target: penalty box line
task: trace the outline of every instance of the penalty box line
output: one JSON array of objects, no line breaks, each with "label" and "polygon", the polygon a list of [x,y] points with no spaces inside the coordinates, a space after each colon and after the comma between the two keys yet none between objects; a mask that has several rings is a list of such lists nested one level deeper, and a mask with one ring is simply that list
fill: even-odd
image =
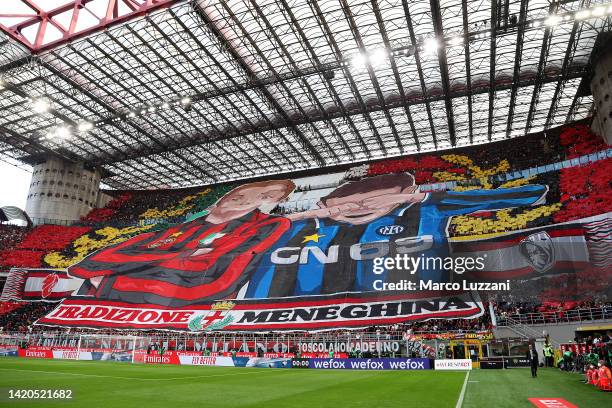
[{"label": "penalty box line", "polygon": [[10,371],[27,372],[51,374],[59,374],[88,377],[105,378],[135,380],[145,381],[182,380],[200,378],[208,378],[234,376],[270,372],[274,372],[278,370],[268,368],[260,370],[241,373],[217,374],[194,376],[181,377],[161,378],[151,378],[129,377],[117,376],[101,375],[78,373],[74,373],[59,371],[30,370],[6,368],[0,368],[0,370]]}]

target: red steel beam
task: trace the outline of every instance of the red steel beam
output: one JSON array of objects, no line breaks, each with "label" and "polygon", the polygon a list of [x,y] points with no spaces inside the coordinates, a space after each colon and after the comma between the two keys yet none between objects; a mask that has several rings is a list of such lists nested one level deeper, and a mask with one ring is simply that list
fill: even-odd
[{"label": "red steel beam", "polygon": [[[0,29],[12,38],[23,44],[33,53],[39,53],[75,39],[86,36],[113,25],[142,16],[156,9],[169,6],[179,0],[145,0],[141,1],[131,0],[106,0],[106,12],[104,17],[100,18],[88,10],[86,5],[94,0],[76,0],[49,11],[43,9],[33,0],[19,0],[32,10],[32,14],[16,13],[1,13],[0,17],[19,18],[28,18],[23,21],[10,26],[0,23]],[[98,22],[80,31],[75,31],[83,12],[84,8],[91,18],[96,18]],[[53,25],[61,34],[61,38],[49,42],[45,42],[48,24]],[[56,17],[70,10],[74,11],[68,27],[57,21]],[[33,42],[29,40],[22,34],[23,30],[32,26],[36,27],[36,34]],[[119,17],[119,4],[126,6],[131,11]]]}]

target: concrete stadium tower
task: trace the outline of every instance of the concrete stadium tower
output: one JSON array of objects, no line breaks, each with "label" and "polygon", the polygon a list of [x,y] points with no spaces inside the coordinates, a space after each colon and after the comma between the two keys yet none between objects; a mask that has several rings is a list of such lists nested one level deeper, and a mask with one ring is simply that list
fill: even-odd
[{"label": "concrete stadium tower", "polygon": [[601,47],[600,53],[594,58],[595,62],[593,69],[594,73],[590,84],[595,111],[592,124],[592,131],[603,138],[609,146],[612,144],[612,38],[608,38],[606,42],[606,46]]},{"label": "concrete stadium tower", "polygon": [[85,168],[83,163],[72,163],[49,157],[45,162],[34,166],[33,172],[26,205],[26,211],[34,223],[62,223],[77,220],[96,206],[99,194],[100,178],[100,171]]}]

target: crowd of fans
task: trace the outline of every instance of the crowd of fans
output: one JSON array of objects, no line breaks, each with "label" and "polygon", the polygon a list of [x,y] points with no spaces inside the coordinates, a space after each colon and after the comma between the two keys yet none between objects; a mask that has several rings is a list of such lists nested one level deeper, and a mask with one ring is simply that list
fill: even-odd
[{"label": "crowd of fans", "polygon": [[8,313],[0,314],[0,331],[5,332],[32,332],[34,322],[51,311],[57,304],[42,302],[24,302],[19,304],[21,307],[13,307]]},{"label": "crowd of fans", "polygon": [[[119,226],[133,225],[138,223],[140,214],[145,212],[151,208],[157,208],[162,209],[171,207],[175,205],[184,197],[190,193],[196,191],[195,189],[183,189],[179,190],[167,189],[169,190],[141,191],[133,191],[123,192],[106,206],[105,209],[109,209],[113,212],[104,212],[104,225]],[[88,215],[84,221],[99,221],[95,219],[91,220]],[[96,218],[101,218],[97,215]]]},{"label": "crowd of fans", "polygon": [[27,249],[47,251],[58,250],[64,248],[75,239],[87,233],[91,228],[87,227],[75,226],[45,225],[39,225],[31,230],[27,235],[16,247],[16,249]]},{"label": "crowd of fans", "polygon": [[467,332],[465,333],[491,330],[492,328],[489,314],[485,313],[481,318],[473,319],[457,319],[453,320],[445,319],[438,319],[416,322],[404,327],[405,331],[410,333],[427,332],[431,332],[435,333],[440,332]]},{"label": "crowd of fans", "polygon": [[[554,222],[563,222],[578,218],[601,214],[612,211],[612,200],[610,200],[610,193],[612,185],[612,159],[608,158],[592,164],[561,170],[559,178],[560,182],[562,209],[554,217]],[[605,150],[607,147],[603,139],[593,134],[586,125],[563,126],[558,143],[566,149],[566,159],[571,159]]]},{"label": "crowd of fans", "polygon": [[0,270],[8,270],[13,267],[20,268],[38,268],[42,267],[42,259],[45,254],[44,251],[28,249],[13,249],[9,250],[0,251]]},{"label": "crowd of fans", "polygon": [[584,383],[592,385],[604,391],[612,391],[612,373],[610,369],[612,366],[612,331],[609,330],[604,332],[578,334],[574,339],[574,344],[568,345],[561,345],[562,354],[557,363],[558,368],[565,371],[571,371],[584,374]]},{"label": "crowd of fans", "polygon": [[0,250],[0,269],[10,269],[11,267],[32,268],[38,268],[43,266],[43,256],[50,251],[63,249],[76,239],[90,231],[91,227],[75,226],[41,225],[27,230],[19,240],[12,248]]},{"label": "crowd of fans", "polygon": [[572,301],[560,302],[547,301],[540,303],[528,303],[514,302],[510,303],[504,302],[495,304],[495,313],[501,320],[509,318],[521,322],[544,323],[562,321],[576,321],[612,318],[612,302],[598,301]]},{"label": "crowd of fans", "polygon": [[[531,135],[521,138],[520,144],[515,140],[502,141],[482,146],[465,147],[450,154],[445,153],[416,155],[394,159],[388,159],[359,166],[360,171],[350,172],[354,178],[401,172],[411,172],[415,177],[415,182],[420,185],[448,181],[456,181],[468,185],[473,181],[477,182],[494,174],[500,174],[549,164],[597,151],[605,150],[606,146],[599,138],[590,132],[588,126],[581,123],[549,130],[544,134]],[[180,216],[176,216],[164,209],[179,208],[186,197],[203,192],[201,188],[189,188],[148,191],[137,191],[105,192],[116,197],[103,208],[94,209],[80,221],[81,225],[124,227],[142,222],[148,215],[155,220],[155,214],[162,214],[166,222],[178,222],[184,219],[184,212],[179,212]],[[217,191],[223,193],[229,189],[217,185],[204,201],[211,205],[220,195]],[[283,216],[294,211],[279,207],[272,212]],[[572,176],[574,168],[566,171],[569,178],[578,179],[582,173]],[[601,188],[604,179],[592,178]],[[308,191],[312,186],[302,186],[297,191]],[[198,205],[198,210],[190,210],[189,213],[195,213],[203,207]],[[554,174],[551,178],[558,180],[560,174]],[[601,197],[592,199],[600,203]],[[601,207],[593,207],[593,211],[598,211]],[[571,193],[563,198],[571,197]]]},{"label": "crowd of fans", "polygon": [[0,250],[6,250],[11,249],[21,242],[29,230],[27,227],[20,226],[7,224],[0,224]]},{"label": "crowd of fans", "polygon": [[583,301],[577,301],[555,302],[546,301],[541,303],[528,303],[516,302],[510,303],[504,302],[495,304],[495,309],[496,313],[506,315],[515,315],[531,313],[552,312],[559,312],[578,309],[599,308],[612,306],[612,302],[594,301],[587,300]]},{"label": "crowd of fans", "polygon": [[[520,144],[513,140],[508,140],[482,146],[468,147],[461,149],[461,155],[469,157],[472,164],[482,169],[495,167],[504,161],[508,161],[507,171],[511,172],[558,162],[564,160],[566,147],[572,147],[577,140],[566,138],[566,145],[562,146],[558,143],[560,133],[564,127],[549,131],[543,138],[540,134],[521,138]],[[373,163],[368,166],[366,173],[369,176],[392,173],[407,172],[414,174],[417,184],[433,183],[443,181],[436,177],[436,173],[447,172],[462,175],[467,179],[482,176],[474,169],[465,167],[465,163],[451,163],[443,159],[444,153],[440,154],[404,157],[396,159],[388,159]],[[579,129],[583,130],[584,126],[580,125]],[[590,132],[588,138],[592,138]],[[575,150],[571,150],[573,155]],[[600,146],[600,150],[604,148]]]},{"label": "crowd of fans", "polygon": [[4,315],[11,312],[16,309],[22,306],[24,304],[17,302],[12,302],[8,301],[10,302],[0,302],[0,316]]},{"label": "crowd of fans", "polygon": [[464,174],[467,170],[458,168],[451,163],[437,156],[429,155],[418,157],[404,157],[396,159],[390,159],[370,164],[367,171],[367,176],[373,176],[392,173],[409,172],[415,176],[415,183],[419,185],[439,181],[433,177],[434,171],[451,171],[460,174]]},{"label": "crowd of fans", "polygon": [[559,141],[559,145],[565,148],[566,159],[570,159],[597,152],[607,149],[607,146],[602,138],[592,133],[586,124],[578,124],[574,125],[570,125],[560,128]]},{"label": "crowd of fans", "polygon": [[106,226],[121,228],[145,223],[156,222],[175,223],[182,222],[188,217],[206,209],[233,187],[230,183],[208,188],[196,187],[181,189],[143,190],[114,192],[116,191],[104,191],[108,194],[116,196],[104,208],[94,209],[81,219],[77,224],[97,227]]},{"label": "crowd of fans", "polygon": [[560,170],[560,188],[562,193],[561,200],[563,207],[554,217],[554,222],[563,222],[578,218],[586,217],[606,213],[612,210],[612,201],[610,198],[610,193],[612,185],[612,157],[589,165],[564,169]]},{"label": "crowd of fans", "polygon": [[544,137],[538,135],[528,136],[521,139],[520,144],[513,140],[507,140],[498,142],[488,146],[487,148],[469,148],[467,155],[474,158],[474,161],[486,167],[492,166],[505,158],[511,158],[510,165],[510,171],[517,171],[526,169],[532,167],[558,162],[564,159],[565,152],[558,143],[560,128],[544,132]]},{"label": "crowd of fans", "polygon": [[81,218],[82,224],[95,224],[103,222],[108,220],[112,217],[125,205],[129,202],[132,197],[132,193],[123,193],[113,199],[102,208],[95,208],[91,210],[88,214]]},{"label": "crowd of fans", "polygon": [[[30,261],[34,258],[33,265],[40,265],[40,260],[42,254],[35,255],[30,255],[26,253],[16,253],[15,249],[21,242],[29,232],[30,228],[6,224],[0,224],[0,270],[8,269],[15,266],[22,266],[24,260],[24,256]],[[25,252],[31,252],[29,251],[22,251]]]}]

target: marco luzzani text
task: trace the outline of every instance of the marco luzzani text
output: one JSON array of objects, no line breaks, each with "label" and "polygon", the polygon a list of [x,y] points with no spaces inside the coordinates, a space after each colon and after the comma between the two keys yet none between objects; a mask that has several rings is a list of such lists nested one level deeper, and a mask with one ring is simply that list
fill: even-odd
[{"label": "marco luzzani text", "polygon": [[[372,272],[377,275],[382,275],[392,270],[402,271],[410,275],[414,275],[419,271],[423,272],[428,270],[447,271],[460,275],[470,271],[483,271],[485,267],[485,257],[445,257],[411,256],[407,254],[398,254],[394,257],[384,257],[374,258]],[[382,279],[373,280],[373,289],[379,291],[436,291],[453,290],[510,291],[510,279],[503,282],[476,282],[464,280],[457,282],[438,282],[431,280],[411,280],[405,279],[395,282],[386,282]]]}]

